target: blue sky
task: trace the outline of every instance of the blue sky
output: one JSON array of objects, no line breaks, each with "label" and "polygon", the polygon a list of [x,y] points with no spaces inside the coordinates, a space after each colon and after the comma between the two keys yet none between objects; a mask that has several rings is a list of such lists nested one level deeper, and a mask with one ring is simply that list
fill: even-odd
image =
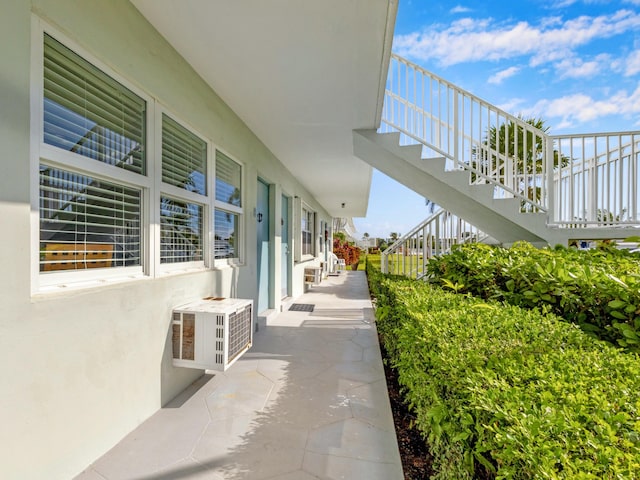
[{"label": "blue sky", "polygon": [[[513,114],[544,119],[552,134],[640,130],[640,0],[532,0],[479,2],[472,0],[457,3],[443,0],[400,0],[395,30],[393,51],[499,107]],[[367,217],[353,219],[359,235],[366,232],[373,237],[388,237],[391,232],[405,233],[429,215],[424,198],[374,170]]]}]

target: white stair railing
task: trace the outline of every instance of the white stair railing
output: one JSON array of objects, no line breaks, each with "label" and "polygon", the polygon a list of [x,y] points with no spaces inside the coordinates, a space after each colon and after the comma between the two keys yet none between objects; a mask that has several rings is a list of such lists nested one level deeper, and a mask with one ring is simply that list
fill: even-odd
[{"label": "white stair railing", "polygon": [[548,163],[546,156],[548,136],[540,129],[488,103],[393,53],[391,58],[383,112],[381,132],[398,131],[404,135],[403,143],[423,143],[425,156],[438,156],[447,158],[447,169],[463,169],[471,171],[471,183],[490,183],[496,187],[494,197],[499,198],[521,198],[524,211],[546,211],[547,184],[545,180]]},{"label": "white stair railing", "polygon": [[640,219],[639,202],[640,166],[640,132],[620,132],[622,133],[590,134],[552,137],[555,150],[564,158],[569,159],[566,166],[554,172],[552,185],[554,193],[550,210],[554,213],[550,222],[559,226],[575,228],[599,226],[604,227],[638,225]]},{"label": "white stair railing", "polygon": [[397,274],[419,279],[426,275],[426,267],[429,260],[437,255],[447,253],[454,244],[467,243],[485,240],[487,236],[476,227],[445,210],[441,209],[429,217],[386,249],[381,255],[381,271],[385,273]]},{"label": "white stair railing", "polygon": [[445,157],[447,170],[462,169],[470,171],[470,184],[488,183],[495,186],[493,198],[520,198],[522,212],[547,212],[547,224],[558,227],[583,227],[640,226],[640,196],[638,190],[640,179],[640,132],[632,132],[563,136],[549,136],[538,121],[528,122],[509,114],[397,55],[391,55],[380,133],[400,131],[402,144],[422,144],[424,158]]}]

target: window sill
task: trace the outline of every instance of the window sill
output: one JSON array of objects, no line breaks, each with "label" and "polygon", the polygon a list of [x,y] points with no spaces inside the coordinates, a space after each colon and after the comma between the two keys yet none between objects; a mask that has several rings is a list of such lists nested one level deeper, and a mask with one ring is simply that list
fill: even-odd
[{"label": "window sill", "polygon": [[317,259],[318,257],[311,255],[303,255],[301,259],[296,262],[297,263],[306,263],[311,262]]},{"label": "window sill", "polygon": [[183,274],[187,274],[201,272],[209,270],[202,262],[198,264],[192,264],[190,265],[186,264],[182,265],[178,264],[169,264],[165,266],[161,267],[158,273],[158,277],[163,277]]},{"label": "window sill", "polygon": [[78,281],[60,282],[60,283],[41,286],[32,295],[32,300],[47,299],[53,296],[95,289],[96,290],[120,285],[131,282],[138,282],[151,279],[152,278],[142,273],[134,273],[136,274],[114,276],[105,278],[80,280]]},{"label": "window sill", "polygon": [[236,268],[244,266],[244,263],[237,259],[218,259],[214,261],[214,265],[212,269],[215,270],[224,270],[232,268]]}]

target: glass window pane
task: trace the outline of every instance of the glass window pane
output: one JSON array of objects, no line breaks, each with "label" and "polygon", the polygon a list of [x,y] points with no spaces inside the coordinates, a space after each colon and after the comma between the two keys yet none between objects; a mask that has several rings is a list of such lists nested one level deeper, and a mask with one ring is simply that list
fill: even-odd
[{"label": "glass window pane", "polygon": [[203,206],[195,204],[184,202],[168,197],[161,197],[161,263],[169,263],[203,261],[202,249],[203,227]]},{"label": "glass window pane", "polygon": [[216,152],[216,200],[235,206],[241,207],[241,166],[230,158],[220,152]]},{"label": "glass window pane", "polygon": [[141,230],[140,226],[142,197],[139,189],[118,185],[114,183],[47,166],[42,164],[39,169],[40,255],[40,271],[75,270],[81,269],[141,265]]},{"label": "glass window pane", "polygon": [[310,255],[314,254],[313,249],[314,221],[314,213],[303,208],[301,218],[302,251],[301,253],[304,255]]},{"label": "glass window pane", "polygon": [[44,47],[44,143],[111,165],[145,175],[146,102],[141,98],[52,38],[45,34]]},{"label": "glass window pane", "polygon": [[198,137],[167,116],[163,114],[162,135],[162,181],[183,189],[205,195],[206,191],[206,169],[207,147],[206,143]]},{"label": "glass window pane", "polygon": [[239,215],[215,209],[215,223],[214,256],[216,259],[227,258],[239,258],[238,248],[239,220]]}]

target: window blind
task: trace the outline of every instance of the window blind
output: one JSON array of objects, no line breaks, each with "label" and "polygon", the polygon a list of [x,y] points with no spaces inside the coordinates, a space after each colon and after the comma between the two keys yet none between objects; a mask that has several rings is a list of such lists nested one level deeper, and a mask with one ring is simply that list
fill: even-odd
[{"label": "window blind", "polygon": [[216,190],[215,194],[216,200],[235,206],[241,207],[241,166],[224,154],[218,151],[216,154]]},{"label": "window blind", "polygon": [[44,46],[44,143],[99,161],[145,175],[146,102],[141,98],[45,33]]},{"label": "window blind", "polygon": [[196,204],[184,202],[168,197],[161,197],[161,252],[160,257],[161,263],[171,263],[197,261],[203,260],[202,251],[203,225],[203,207]]},{"label": "window blind", "polygon": [[238,245],[239,221],[240,217],[239,215],[216,209],[214,216],[215,228],[214,251],[214,256],[216,259],[229,258],[239,258]]},{"label": "window blind", "polygon": [[44,165],[40,165],[39,179],[40,243],[40,271],[75,270],[81,269],[141,265],[141,190]]},{"label": "window blind", "polygon": [[313,239],[314,217],[314,213],[303,208],[302,211],[301,225],[302,243],[302,254],[313,254]]},{"label": "window blind", "polygon": [[207,145],[204,141],[167,116],[163,114],[162,127],[162,181],[178,187],[204,195],[206,194],[206,171]]}]

